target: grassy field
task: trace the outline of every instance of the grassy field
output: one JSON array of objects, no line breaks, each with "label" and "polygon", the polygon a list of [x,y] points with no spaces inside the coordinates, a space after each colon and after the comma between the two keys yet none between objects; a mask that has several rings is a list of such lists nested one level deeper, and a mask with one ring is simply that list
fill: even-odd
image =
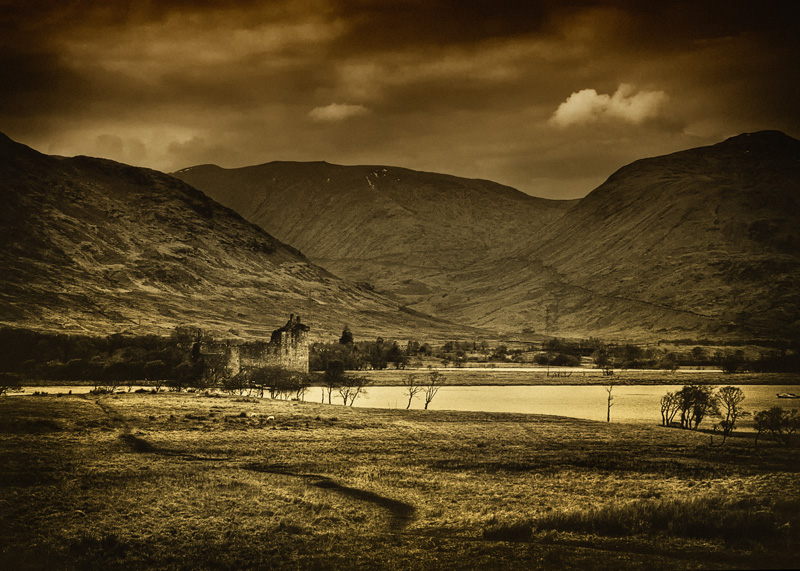
[{"label": "grassy field", "polygon": [[0,569],[475,569],[692,569],[800,567],[800,450],[766,442],[754,448],[751,434],[733,437],[723,446],[709,446],[709,435],[653,426],[610,424],[549,416],[434,411],[357,409],[319,404],[167,393],[100,396],[8,396],[0,400]]}]

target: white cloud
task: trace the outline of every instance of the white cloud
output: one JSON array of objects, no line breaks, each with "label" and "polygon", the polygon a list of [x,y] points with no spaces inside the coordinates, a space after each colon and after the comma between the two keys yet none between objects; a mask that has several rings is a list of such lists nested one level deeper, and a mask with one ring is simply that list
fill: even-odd
[{"label": "white cloud", "polygon": [[599,94],[593,89],[585,89],[571,94],[558,108],[550,119],[551,123],[561,126],[602,122],[600,121],[615,120],[636,124],[659,116],[662,108],[668,97],[664,91],[643,91],[635,92],[635,87],[628,84],[621,84],[613,95]]},{"label": "white cloud", "polygon": [[343,104],[333,103],[332,104],[312,109],[308,114],[312,120],[322,122],[334,122],[343,121],[351,118],[365,115],[369,113],[369,109],[362,105]]}]

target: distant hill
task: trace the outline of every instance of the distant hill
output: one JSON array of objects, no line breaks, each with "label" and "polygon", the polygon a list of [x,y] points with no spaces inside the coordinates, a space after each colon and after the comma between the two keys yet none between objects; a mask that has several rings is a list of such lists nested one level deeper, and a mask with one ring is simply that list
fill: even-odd
[{"label": "distant hill", "polygon": [[116,332],[165,333],[180,323],[201,326],[223,336],[260,337],[285,322],[290,313],[300,314],[314,336],[337,334],[347,323],[357,335],[442,336],[465,334],[465,329],[404,310],[399,304],[364,288],[342,280],[308,261],[302,254],[185,183],[159,172],[88,157],[60,158],[47,156],[0,136],[0,325],[55,331],[107,334]]},{"label": "distant hill", "polygon": [[448,273],[500,258],[519,248],[531,234],[562,215],[573,202],[539,199],[497,183],[385,166],[342,166],[319,162],[311,163],[274,162],[250,167],[229,169],[206,165],[184,169],[173,174],[303,251],[312,260],[334,273],[356,281],[367,282],[380,291],[389,293],[404,304],[418,304],[437,300],[452,292]]},{"label": "distant hill", "polygon": [[[738,136],[718,144],[638,161],[624,167],[539,234],[519,254],[519,265],[535,275],[507,291],[502,309],[488,313],[491,296],[472,297],[473,304],[484,308],[472,323],[485,326],[530,327],[549,333],[629,337],[681,337],[714,336],[800,338],[800,142],[780,132],[767,131]],[[519,275],[513,267],[499,276]]]},{"label": "distant hill", "polygon": [[368,281],[416,309],[467,324],[510,332],[525,330],[564,336],[598,336],[641,339],[709,336],[800,338],[800,231],[800,142],[780,132],[768,131],[738,136],[718,144],[638,161],[619,170],[581,201],[564,202],[540,200],[492,183],[384,167],[342,167],[320,163],[271,163],[232,171],[209,165],[184,169],[176,175],[307,252],[313,260],[350,279]]}]

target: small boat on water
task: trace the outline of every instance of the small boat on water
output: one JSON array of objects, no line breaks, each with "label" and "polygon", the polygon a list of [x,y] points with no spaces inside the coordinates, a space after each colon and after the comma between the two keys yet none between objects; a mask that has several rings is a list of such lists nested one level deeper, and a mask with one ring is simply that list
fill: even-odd
[{"label": "small boat on water", "polygon": [[800,398],[800,395],[798,395],[794,393],[777,393],[777,397],[780,398],[792,399],[796,399]]}]

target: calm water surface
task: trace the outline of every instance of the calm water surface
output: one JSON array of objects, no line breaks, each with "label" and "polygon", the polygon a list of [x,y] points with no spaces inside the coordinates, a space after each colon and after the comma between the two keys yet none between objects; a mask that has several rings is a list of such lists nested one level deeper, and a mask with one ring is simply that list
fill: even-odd
[{"label": "calm water surface", "polygon": [[[607,391],[605,386],[589,385],[561,386],[445,386],[440,389],[429,407],[430,410],[445,410],[542,414],[564,416],[593,420],[606,420]],[[636,385],[614,386],[611,421],[650,423],[660,423],[660,399],[666,392],[680,390],[683,384],[670,385]],[[782,399],[777,397],[777,393],[800,393],[800,387],[784,385],[742,385],[742,389],[746,396],[743,406],[744,410],[752,412],[776,406],[780,406],[787,410],[800,409],[800,399]],[[356,400],[355,407],[390,408],[405,409],[408,399],[403,387],[372,386]],[[51,393],[66,393],[71,390],[73,394],[87,393],[91,386],[27,387],[23,394],[30,394],[35,391]],[[314,386],[307,394],[305,400],[319,403],[320,389]],[[422,395],[417,395],[411,404],[412,409],[423,409]]]},{"label": "calm water surface", "polygon": [[[606,420],[607,398],[606,386],[482,386],[466,387],[446,386],[441,388],[430,405],[430,410],[446,410],[548,414],[594,420]],[[611,414],[612,421],[660,423],[660,399],[666,392],[680,390],[683,385],[632,385],[614,387]],[[781,385],[749,385],[740,387],[747,397],[741,406],[751,412],[779,405],[786,409],[800,408],[800,399],[777,399],[777,393],[792,392],[800,394],[800,387]],[[405,408],[408,400],[402,387],[369,387],[366,395],[360,397],[355,403],[356,407]],[[417,395],[412,403],[412,409],[422,409],[424,401]]]}]

